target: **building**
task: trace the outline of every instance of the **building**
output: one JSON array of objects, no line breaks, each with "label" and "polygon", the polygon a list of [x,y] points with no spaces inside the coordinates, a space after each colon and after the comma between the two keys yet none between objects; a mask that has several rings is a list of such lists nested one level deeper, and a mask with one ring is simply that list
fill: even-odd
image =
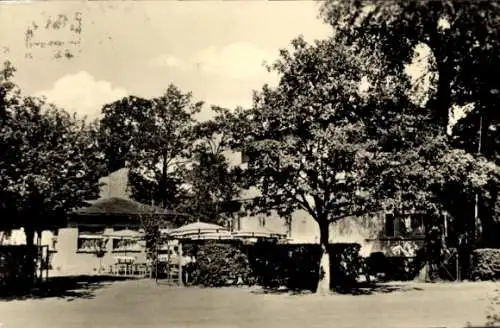
[{"label": "building", "polygon": [[[173,216],[178,214],[166,212],[162,209],[138,203],[129,198],[127,190],[128,181],[126,169],[121,169],[102,179],[101,199],[91,202],[89,207],[81,209],[70,216],[67,226],[57,230],[43,231],[41,235],[41,245],[46,245],[50,253],[51,275],[95,274],[109,271],[114,264],[121,261],[142,264],[146,262],[145,246],[140,237],[143,233],[143,226],[140,219],[142,214],[162,215],[166,222]],[[383,252],[390,255],[414,256],[416,249],[422,245],[424,227],[423,216],[416,214],[399,217],[384,213],[374,213],[359,217],[348,217],[331,224],[330,229],[330,241],[336,243],[359,243],[362,247],[360,252],[362,256],[368,256],[373,252]],[[274,212],[269,215],[244,215],[234,219],[231,223],[231,232],[236,236],[250,240],[263,236],[286,236],[288,243],[319,243],[319,228],[311,216],[303,210],[297,210],[292,215],[291,220],[287,221]],[[10,234],[1,236],[4,244],[24,244],[26,239],[22,230],[13,230]],[[239,197],[242,204],[258,195],[258,190],[252,189],[243,191]],[[231,153],[227,155],[232,165],[245,165],[242,153]]]},{"label": "building", "polygon": [[57,236],[57,242],[51,264],[55,274],[73,275],[79,274],[111,273],[116,270],[115,266],[121,264],[132,264],[138,267],[146,267],[147,263],[146,245],[144,231],[147,225],[145,220],[149,217],[153,216],[158,220],[165,222],[163,228],[173,228],[169,221],[178,214],[169,212],[161,208],[142,204],[128,198],[106,197],[93,202],[89,207],[82,208],[74,212],[70,217],[66,228],[59,229]]},{"label": "building", "polygon": [[[417,213],[396,217],[389,213],[379,212],[357,217],[347,217],[331,224],[330,229],[330,243],[358,243],[362,246],[360,252],[362,256],[368,256],[373,252],[382,252],[388,255],[403,256],[414,256],[416,251],[422,244],[424,236],[424,217]],[[319,227],[310,214],[303,210],[298,210],[293,213],[290,222],[281,217],[274,211],[269,216],[263,215],[252,216],[248,215],[235,219],[232,225],[235,230],[252,230],[265,228],[274,233],[286,234],[289,243],[319,243]],[[247,159],[243,153],[227,153],[227,157],[232,165],[246,165]],[[257,189],[244,191],[240,197],[243,204],[260,194]]]},{"label": "building", "polygon": [[[40,244],[48,248],[50,275],[86,275],[108,273],[112,270],[115,264],[126,263],[133,263],[139,265],[146,265],[146,256],[144,234],[144,218],[155,216],[165,222],[164,228],[174,228],[169,222],[172,218],[181,214],[169,212],[164,209],[139,203],[129,198],[127,190],[127,171],[122,169],[102,179],[103,185],[101,189],[100,198],[94,201],[89,201],[89,206],[77,210],[69,215],[67,226],[62,228],[43,231],[41,235]],[[3,236],[3,244],[26,244],[24,232],[19,228]],[[39,236],[35,236],[36,243]]]}]

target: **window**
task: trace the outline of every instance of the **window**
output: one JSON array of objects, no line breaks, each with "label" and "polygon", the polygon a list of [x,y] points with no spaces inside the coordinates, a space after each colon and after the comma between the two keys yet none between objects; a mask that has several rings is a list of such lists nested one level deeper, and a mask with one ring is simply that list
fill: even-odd
[{"label": "window", "polygon": [[394,222],[395,222],[393,214],[388,213],[388,214],[385,215],[385,236],[388,237],[394,237],[395,235],[395,229]]},{"label": "window", "polygon": [[259,226],[261,227],[265,227],[266,223],[266,217],[261,216],[260,218],[259,216]]},{"label": "window", "polygon": [[114,238],[113,241],[113,252],[129,252],[140,251],[140,246],[138,242],[138,240],[127,238]]},{"label": "window", "polygon": [[95,253],[101,253],[106,251],[107,241],[107,240],[101,237],[79,237],[77,243],[77,248],[78,252]]},{"label": "window", "polygon": [[424,218],[423,214],[417,213],[419,214],[413,214],[411,217],[411,229],[413,234],[416,235],[422,235],[425,233],[424,224]]},{"label": "window", "polygon": [[100,227],[79,227],[78,230],[77,251],[80,252],[97,253],[101,253],[106,250],[107,240],[103,236],[104,228]]},{"label": "window", "polygon": [[57,236],[53,236],[51,240],[51,246],[50,244],[51,248],[49,249],[53,250],[56,250],[57,246]]},{"label": "window", "polygon": [[291,218],[287,218],[286,220],[287,234],[288,237],[291,237],[292,233],[292,220]]},{"label": "window", "polygon": [[247,153],[243,151],[241,153],[241,163],[244,164],[249,162],[250,158],[248,154],[249,153]]},{"label": "window", "polygon": [[424,227],[424,215],[420,213],[416,213],[405,215],[400,215],[396,216],[392,213],[388,213],[385,217],[385,237],[415,237],[423,235],[425,230]]}]

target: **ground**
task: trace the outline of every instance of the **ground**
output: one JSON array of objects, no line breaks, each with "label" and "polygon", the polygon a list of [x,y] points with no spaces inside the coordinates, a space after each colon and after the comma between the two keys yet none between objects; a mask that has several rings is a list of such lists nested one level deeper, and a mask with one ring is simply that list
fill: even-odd
[{"label": "ground", "polygon": [[0,321],[3,328],[46,328],[92,327],[120,328],[143,327],[155,328],[164,327],[173,328],[188,327],[192,328],[305,327],[465,327],[468,321],[473,325],[484,325],[491,298],[496,295],[497,285],[493,283],[454,283],[432,284],[413,283],[385,284],[357,295],[333,295],[327,296],[305,295],[294,295],[287,293],[266,293],[256,288],[224,288],[220,289],[180,288],[158,285],[152,280],[134,280],[136,281],[95,282],[66,290],[39,298],[0,300]]}]

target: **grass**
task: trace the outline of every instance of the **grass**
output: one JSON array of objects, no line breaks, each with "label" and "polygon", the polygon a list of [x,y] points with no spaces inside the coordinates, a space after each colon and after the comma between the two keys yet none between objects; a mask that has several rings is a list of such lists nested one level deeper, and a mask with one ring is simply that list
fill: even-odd
[{"label": "grass", "polygon": [[223,288],[219,289],[179,288],[157,285],[152,280],[133,280],[131,281],[95,282],[91,284],[72,284],[74,290],[59,294],[49,294],[42,298],[0,301],[0,323],[6,328],[111,327],[130,328],[134,327],[171,328],[189,327],[193,328],[300,327],[464,327],[468,321],[473,325],[485,324],[487,308],[498,286],[493,283],[429,284],[403,283],[385,284],[358,295],[339,295],[323,296],[309,295],[294,295],[287,293],[267,293],[254,288]]}]

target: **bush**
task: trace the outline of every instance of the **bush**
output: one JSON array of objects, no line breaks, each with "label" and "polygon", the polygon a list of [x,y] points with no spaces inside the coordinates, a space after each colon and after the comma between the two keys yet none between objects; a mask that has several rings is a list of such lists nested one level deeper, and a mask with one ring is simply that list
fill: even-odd
[{"label": "bush", "polygon": [[500,249],[490,249],[487,248],[483,249],[477,249],[473,251],[473,255],[472,278],[475,280],[495,280],[500,278]]},{"label": "bush", "polygon": [[[250,285],[255,283],[267,288],[285,287],[291,290],[308,290],[315,291],[319,276],[319,265],[321,258],[321,247],[316,244],[295,244],[280,245],[270,242],[261,242],[251,245],[243,245],[239,243],[222,243],[187,244],[183,245],[184,253],[195,257],[196,262],[185,268],[190,271],[192,284],[215,287],[236,284],[239,280],[245,284]],[[361,264],[359,254],[360,244],[330,244],[331,287],[341,291],[354,286],[356,282]]]},{"label": "bush", "polygon": [[32,252],[31,258],[35,259],[37,250],[36,247],[30,248],[24,245],[4,245],[0,247],[0,294],[10,293],[25,292],[32,287],[36,275],[35,268],[36,270],[35,263],[27,260],[30,258],[27,253]]},{"label": "bush", "polygon": [[[286,287],[292,290],[315,290],[319,277],[319,265],[321,258],[321,249],[319,245],[315,244],[306,244],[280,245],[265,243],[260,243],[249,247],[248,251],[251,265],[258,283],[262,286],[268,288]],[[339,290],[348,289],[356,283],[361,264],[359,254],[360,244],[332,244],[329,246],[330,259],[331,287]]]},{"label": "bush", "polygon": [[[421,264],[420,258],[398,257],[394,256],[388,257],[382,252],[373,252],[365,261],[367,274],[381,278],[385,281],[404,281],[413,280],[418,274]],[[378,276],[382,274],[382,277]]]},{"label": "bush", "polygon": [[333,244],[330,244],[330,253],[331,257],[330,262],[332,280],[331,278],[331,287],[339,290],[352,288],[356,284],[362,264],[359,253],[361,246],[355,243],[337,243]]},{"label": "bush", "polygon": [[238,245],[228,244],[222,244],[206,243],[188,251],[195,256],[196,262],[190,265],[189,272],[190,270],[192,284],[196,285],[200,285],[208,287],[218,287],[238,284],[240,282],[250,284],[252,281],[252,273],[247,256],[243,253]]}]

